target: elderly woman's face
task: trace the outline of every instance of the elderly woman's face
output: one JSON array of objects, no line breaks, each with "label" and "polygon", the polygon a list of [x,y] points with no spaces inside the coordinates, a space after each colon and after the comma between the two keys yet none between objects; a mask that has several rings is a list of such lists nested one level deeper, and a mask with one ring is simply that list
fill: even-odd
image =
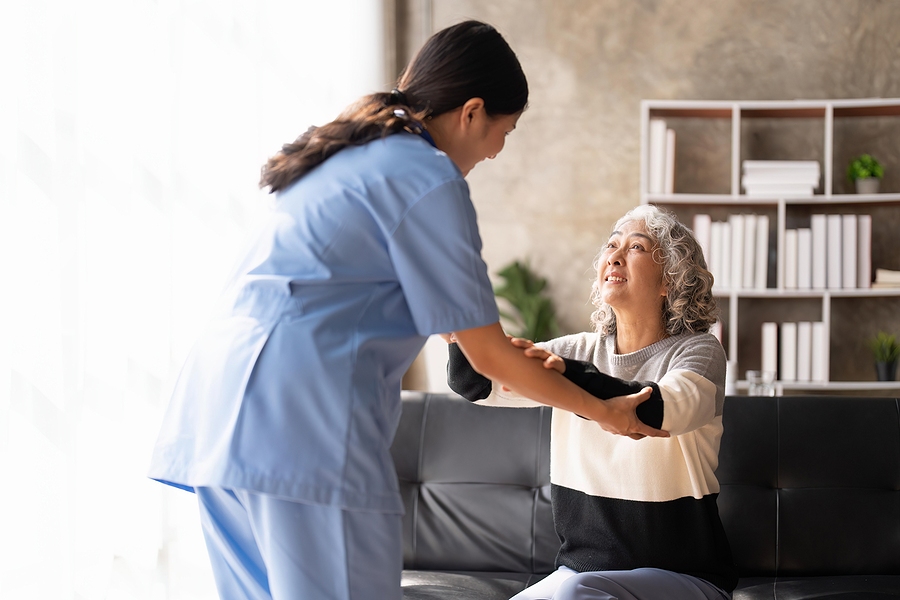
[{"label": "elderly woman's face", "polygon": [[649,236],[644,222],[640,220],[624,222],[610,237],[601,254],[598,276],[603,301],[614,308],[631,312],[644,310],[660,312],[666,291],[662,275],[662,266],[653,259],[653,251],[656,245]]}]

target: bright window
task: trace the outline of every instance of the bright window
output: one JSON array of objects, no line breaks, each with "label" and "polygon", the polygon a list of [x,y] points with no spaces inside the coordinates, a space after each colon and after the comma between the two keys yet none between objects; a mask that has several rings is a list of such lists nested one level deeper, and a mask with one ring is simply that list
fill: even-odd
[{"label": "bright window", "polygon": [[268,157],[311,125],[330,120],[348,103],[366,93],[391,88],[383,68],[383,24],[381,0],[255,0],[251,1],[131,0],[27,0],[0,5],[0,381],[0,597],[21,599],[215,599],[193,495],[147,480],[145,472],[173,379],[239,252],[270,201],[257,187],[260,167]]}]

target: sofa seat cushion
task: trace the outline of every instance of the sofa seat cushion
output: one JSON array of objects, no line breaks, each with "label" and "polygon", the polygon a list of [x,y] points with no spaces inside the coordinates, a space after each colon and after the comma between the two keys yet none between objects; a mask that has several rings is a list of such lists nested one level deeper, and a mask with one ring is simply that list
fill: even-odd
[{"label": "sofa seat cushion", "polygon": [[765,599],[792,600],[882,600],[889,598],[900,598],[900,576],[861,575],[853,576],[781,577],[777,578],[763,577],[749,577],[741,579],[733,595],[734,600],[761,600]]},{"label": "sofa seat cushion", "polygon": [[458,572],[419,570],[403,570],[401,584],[404,600],[507,600],[514,595],[546,576],[521,573],[491,572]]},{"label": "sofa seat cushion", "polygon": [[[900,598],[900,576],[818,576],[814,577],[749,577],[741,579],[732,600],[884,600],[888,598]],[[404,600],[506,600],[546,576],[515,573],[426,571],[420,570],[404,570],[401,583]]]}]

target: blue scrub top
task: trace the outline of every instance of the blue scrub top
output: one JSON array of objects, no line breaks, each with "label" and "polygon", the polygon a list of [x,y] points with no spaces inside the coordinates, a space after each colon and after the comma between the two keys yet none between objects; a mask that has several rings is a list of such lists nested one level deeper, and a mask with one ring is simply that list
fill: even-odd
[{"label": "blue scrub top", "polygon": [[222,314],[211,322],[191,352],[180,375],[154,451],[149,477],[187,489],[202,485],[246,489],[297,500],[352,509],[403,512],[389,448],[399,419],[401,379],[429,335],[497,323],[498,311],[481,252],[481,242],[467,184],[451,159],[417,135],[402,133],[339,152],[281,193],[266,227],[240,265],[228,289]]}]

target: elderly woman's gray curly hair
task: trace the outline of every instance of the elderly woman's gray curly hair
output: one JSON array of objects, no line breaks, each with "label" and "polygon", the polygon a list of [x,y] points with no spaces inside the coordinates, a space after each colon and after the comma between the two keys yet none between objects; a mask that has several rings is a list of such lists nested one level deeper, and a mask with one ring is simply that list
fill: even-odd
[{"label": "elderly woman's gray curly hair", "polygon": [[[618,230],[627,222],[638,220],[644,222],[648,234],[654,242],[653,259],[662,266],[663,279],[667,289],[662,316],[666,332],[671,336],[687,332],[708,332],[718,318],[718,306],[712,293],[713,277],[707,268],[702,249],[690,229],[685,226],[671,213],[653,205],[639,205],[619,219],[613,230]],[[594,280],[590,301],[597,307],[591,317],[595,330],[603,334],[616,332],[616,317],[611,307],[602,301],[599,278]],[[594,271],[598,272],[602,249],[594,261]]]}]

